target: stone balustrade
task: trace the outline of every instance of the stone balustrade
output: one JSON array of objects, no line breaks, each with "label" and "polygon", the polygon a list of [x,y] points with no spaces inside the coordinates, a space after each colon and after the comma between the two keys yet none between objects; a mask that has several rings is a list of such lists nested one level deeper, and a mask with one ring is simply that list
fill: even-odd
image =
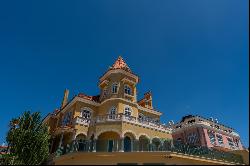
[{"label": "stone balustrade", "polygon": [[86,126],[93,125],[96,123],[100,123],[117,122],[115,121],[122,122],[126,122],[153,129],[165,132],[171,132],[172,129],[168,127],[167,126],[160,123],[156,123],[151,121],[142,120],[138,118],[131,116],[130,116],[123,114],[106,114],[108,115],[98,116],[96,117],[91,120],[90,119],[86,119],[81,117],[76,117],[74,121],[76,125],[77,124],[78,124]]}]

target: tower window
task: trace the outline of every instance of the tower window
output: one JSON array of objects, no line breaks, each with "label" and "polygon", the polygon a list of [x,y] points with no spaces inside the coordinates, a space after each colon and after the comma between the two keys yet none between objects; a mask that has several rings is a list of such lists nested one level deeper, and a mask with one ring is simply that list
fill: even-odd
[{"label": "tower window", "polygon": [[117,112],[117,110],[115,106],[111,107],[111,109],[109,111],[109,119],[115,119],[115,116]]},{"label": "tower window", "polygon": [[125,95],[126,94],[131,95],[131,88],[127,85],[125,85],[124,90]]},{"label": "tower window", "polygon": [[118,85],[119,84],[115,83],[112,85],[112,93],[117,93],[118,91]]}]

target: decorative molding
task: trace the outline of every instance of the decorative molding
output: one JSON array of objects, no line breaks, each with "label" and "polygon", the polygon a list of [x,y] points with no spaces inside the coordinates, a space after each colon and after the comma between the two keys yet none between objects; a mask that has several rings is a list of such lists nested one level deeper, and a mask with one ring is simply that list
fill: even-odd
[{"label": "decorative molding", "polygon": [[124,69],[117,69],[115,70],[110,70],[107,72],[99,79],[101,83],[108,75],[109,75],[113,73],[121,73],[129,76],[135,79],[137,83],[139,80],[138,76],[135,75],[123,70]]},{"label": "decorative molding", "polygon": [[135,133],[134,131],[130,130],[126,130],[122,132],[122,135],[123,139],[126,133],[131,133],[134,137],[135,139],[139,139],[139,138]]},{"label": "decorative molding", "polygon": [[85,132],[78,132],[75,134],[75,138],[74,138],[75,140],[77,136],[81,134],[85,135],[87,139],[87,133]]},{"label": "decorative molding", "polygon": [[96,133],[95,138],[95,139],[99,139],[98,138],[102,133],[109,132],[116,132],[120,137],[121,139],[122,135],[121,132],[119,130],[115,129],[104,129]]},{"label": "decorative molding", "polygon": [[138,140],[141,136],[145,136],[147,139],[151,140],[149,136],[148,135],[144,133],[140,133],[138,136]]}]

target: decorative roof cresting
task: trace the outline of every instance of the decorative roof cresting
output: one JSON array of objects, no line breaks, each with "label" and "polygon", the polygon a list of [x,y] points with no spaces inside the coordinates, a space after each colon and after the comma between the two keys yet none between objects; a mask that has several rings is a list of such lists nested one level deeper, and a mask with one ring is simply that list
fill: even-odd
[{"label": "decorative roof cresting", "polygon": [[131,69],[130,69],[126,63],[120,55],[118,58],[112,66],[113,67],[108,68],[111,70],[120,69],[122,69],[128,72],[132,73]]}]

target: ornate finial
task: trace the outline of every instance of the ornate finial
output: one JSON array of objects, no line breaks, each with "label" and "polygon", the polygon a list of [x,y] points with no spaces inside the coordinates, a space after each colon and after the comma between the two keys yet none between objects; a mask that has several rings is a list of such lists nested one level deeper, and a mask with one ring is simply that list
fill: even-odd
[{"label": "ornate finial", "polygon": [[126,71],[131,72],[130,68],[128,66],[121,56],[122,55],[119,55],[117,60],[116,61],[112,66],[111,69],[122,69]]}]

